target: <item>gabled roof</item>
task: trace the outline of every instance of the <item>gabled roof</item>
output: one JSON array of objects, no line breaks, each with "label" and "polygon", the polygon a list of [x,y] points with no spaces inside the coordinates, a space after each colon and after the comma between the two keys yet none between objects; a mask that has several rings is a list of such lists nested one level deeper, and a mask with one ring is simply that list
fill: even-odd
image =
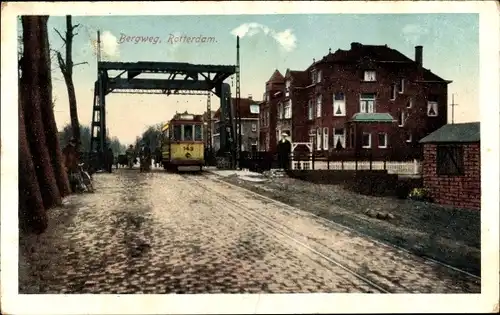
[{"label": "gabled roof", "polygon": [[397,121],[388,113],[355,113],[352,118],[351,121],[356,122],[370,122],[391,123]]},{"label": "gabled roof", "polygon": [[[252,99],[246,98],[241,98],[239,103],[240,111],[241,118],[259,118],[259,113],[252,113],[250,109],[251,105],[254,105],[260,107],[259,104],[260,106],[261,101],[257,101]],[[220,108],[215,112],[214,117],[215,121],[220,119]],[[236,107],[236,98],[232,98],[231,100]]]},{"label": "gabled roof", "polygon": [[427,136],[420,140],[420,143],[457,143],[480,142],[480,122],[472,122],[470,123],[447,124],[433,132]]},{"label": "gabled roof", "polygon": [[291,78],[295,86],[300,86],[307,85],[308,83],[308,75],[306,71],[302,71],[294,70],[287,69],[285,76],[286,79]]},{"label": "gabled roof", "polygon": [[281,83],[285,81],[285,80],[284,76],[280,73],[280,71],[276,69],[273,74],[270,78],[266,83]]}]

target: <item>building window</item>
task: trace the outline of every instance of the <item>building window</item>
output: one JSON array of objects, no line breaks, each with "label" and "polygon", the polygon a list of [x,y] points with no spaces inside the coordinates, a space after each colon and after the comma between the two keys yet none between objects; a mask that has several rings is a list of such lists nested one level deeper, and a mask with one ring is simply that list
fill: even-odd
[{"label": "building window", "polygon": [[334,93],[333,112],[334,116],[345,116],[346,114],[346,106],[345,97],[344,93],[340,92],[336,92],[338,93]]},{"label": "building window", "polygon": [[387,144],[388,140],[387,137],[388,139],[387,133],[379,133],[378,136],[378,147],[381,148],[387,148]]},{"label": "building window", "polygon": [[398,86],[398,93],[403,94],[404,92],[405,83],[405,79],[400,79]]},{"label": "building window", "polygon": [[371,148],[371,133],[363,133],[362,138],[362,148]]},{"label": "building window", "polygon": [[322,113],[322,95],[318,95],[316,99],[316,117],[321,117]]},{"label": "building window", "polygon": [[292,115],[291,106],[291,100],[290,100],[288,101],[287,101],[284,107],[284,118],[287,119],[291,119]]},{"label": "building window", "polygon": [[308,103],[308,118],[309,120],[313,120],[314,118],[314,105],[313,100],[309,100]]},{"label": "building window", "polygon": [[322,78],[322,71],[320,70],[318,70],[317,75],[317,83],[321,82]]},{"label": "building window", "polygon": [[413,106],[413,99],[411,98],[409,99],[408,100],[406,106],[408,109],[412,108]]},{"label": "building window", "polygon": [[390,99],[393,100],[397,99],[396,98],[397,90],[396,84],[391,84],[391,89],[390,93],[391,93]]},{"label": "building window", "polygon": [[371,70],[366,70],[368,71],[364,71],[364,81],[371,82],[376,81],[376,72]]},{"label": "building window", "polygon": [[329,141],[328,132],[328,128],[324,127],[323,130],[323,148],[324,150],[328,150],[328,139]]},{"label": "building window", "polygon": [[333,144],[335,149],[337,150],[344,149],[346,145],[346,136],[345,134],[346,132],[344,128],[334,128],[334,140]]},{"label": "building window", "polygon": [[311,76],[312,82],[313,84],[317,83],[317,76],[318,78],[316,70],[312,70],[311,72]]},{"label": "building window", "polygon": [[321,150],[322,141],[321,136],[321,128],[317,128],[316,133],[316,146],[317,150]]},{"label": "building window", "polygon": [[279,119],[283,119],[284,115],[284,105],[285,104],[281,103],[279,105],[279,111],[278,115]]},{"label": "building window", "polygon": [[412,138],[412,134],[411,132],[407,132],[406,135],[406,139],[404,140],[408,143],[410,143],[414,140]]},{"label": "building window", "polygon": [[451,145],[437,145],[437,168],[436,170],[438,175],[464,175],[464,159],[463,146]]},{"label": "building window", "polygon": [[438,115],[438,102],[434,101],[428,101],[427,106],[427,115],[430,117],[437,117]]},{"label": "building window", "polygon": [[403,127],[405,125],[406,117],[407,119],[406,115],[407,116],[405,111],[404,110],[400,110],[399,112],[398,121],[398,125],[399,127]]},{"label": "building window", "polygon": [[361,94],[360,99],[360,112],[363,113],[374,113],[375,109],[375,95],[374,93],[370,93],[368,94]]},{"label": "building window", "polygon": [[240,128],[240,124],[236,124],[236,129],[237,127],[236,132],[236,134],[244,135],[244,130],[241,125],[241,127]]},{"label": "building window", "polygon": [[270,118],[269,108],[266,112],[266,126],[269,126]]},{"label": "building window", "polygon": [[257,130],[257,124],[253,123],[252,126],[252,132],[256,132]]},{"label": "building window", "polygon": [[290,90],[291,82],[290,80],[287,80],[285,84],[286,88],[285,89],[285,96],[287,96],[288,98]]}]

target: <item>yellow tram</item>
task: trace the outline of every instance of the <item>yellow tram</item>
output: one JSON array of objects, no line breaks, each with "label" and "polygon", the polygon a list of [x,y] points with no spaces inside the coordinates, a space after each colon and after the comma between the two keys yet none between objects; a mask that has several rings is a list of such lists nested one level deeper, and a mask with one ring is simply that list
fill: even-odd
[{"label": "yellow tram", "polygon": [[164,169],[168,170],[179,171],[185,170],[190,171],[201,171],[204,164],[204,153],[203,124],[202,115],[195,115],[186,113],[181,114],[177,114],[166,124],[162,127],[162,149],[162,162]]}]

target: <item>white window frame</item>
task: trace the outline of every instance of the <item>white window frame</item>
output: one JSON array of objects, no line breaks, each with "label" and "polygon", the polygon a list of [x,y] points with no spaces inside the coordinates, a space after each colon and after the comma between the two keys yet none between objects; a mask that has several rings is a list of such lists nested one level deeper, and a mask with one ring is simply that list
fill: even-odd
[{"label": "white window frame", "polygon": [[406,137],[405,142],[408,143],[414,142],[413,141],[413,136],[411,132],[407,132],[406,135]]},{"label": "white window frame", "polygon": [[[430,117],[437,117],[439,116],[438,107],[439,103],[436,101],[428,101],[427,104],[427,116]],[[430,106],[432,106],[432,104],[435,104],[435,115],[430,115]]]},{"label": "white window frame", "polygon": [[317,82],[315,83],[320,83],[322,80],[322,70],[318,70],[317,73]]},{"label": "white window frame", "polygon": [[316,118],[318,118],[322,117],[322,96],[320,93],[316,98]]},{"label": "white window frame", "polygon": [[[381,132],[377,134],[378,148],[382,148],[384,149],[388,147],[388,134],[384,132]],[[384,135],[384,140],[385,144],[384,145],[380,145],[380,141],[379,143],[380,138],[379,137],[380,135]]]},{"label": "white window frame", "polygon": [[284,108],[284,119],[291,119],[292,117],[292,104],[291,100],[289,100],[285,103]]},{"label": "white window frame", "polygon": [[405,111],[403,110],[402,109],[399,113],[400,118],[401,122],[402,123],[398,123],[399,128],[400,127],[404,127],[405,125],[407,116]]},{"label": "white window frame", "polygon": [[[367,132],[363,132],[362,135],[361,140],[362,148],[367,149],[371,148],[372,141],[372,137],[371,133]],[[365,146],[363,142],[364,140],[364,136],[367,135],[368,135],[368,138],[369,142],[367,146]]]},{"label": "white window frame", "polygon": [[316,148],[317,150],[321,150],[322,143],[321,132],[321,128],[317,128],[316,131]]},{"label": "white window frame", "polygon": [[[373,98],[363,98],[363,94],[360,94],[359,112],[362,113],[375,113],[376,99],[376,94],[374,93],[364,93],[366,94],[364,95],[369,94],[373,95]],[[372,102],[371,108],[369,108],[369,101],[373,101]]]},{"label": "white window frame", "polygon": [[[332,131],[333,141],[333,149],[337,149],[337,141],[340,137],[342,148],[342,149],[346,149],[346,132],[347,132],[346,128],[336,128],[334,127]],[[336,129],[340,129],[344,132],[340,135],[335,132]]]},{"label": "white window frame", "polygon": [[397,84],[392,83],[390,87],[391,87],[390,94],[391,92],[390,99],[392,101],[396,100],[397,94],[398,94],[397,89],[398,89]]},{"label": "white window frame", "polygon": [[315,113],[314,110],[314,102],[311,98],[308,102],[308,120],[313,120],[314,118]]},{"label": "white window frame", "polygon": [[289,78],[287,81],[286,79],[285,86],[285,95],[287,98],[290,94],[291,81]]},{"label": "white window frame", "polygon": [[311,79],[313,80],[311,80],[313,84],[316,84],[317,82],[317,72],[315,69],[311,71]]},{"label": "white window frame", "polygon": [[405,80],[403,77],[401,80],[400,78],[399,84],[397,88],[399,94],[403,94],[404,92],[405,84]]},{"label": "white window frame", "polygon": [[329,142],[328,144],[329,137],[328,133],[328,129],[329,128],[325,127],[323,129],[323,148],[324,150],[328,150]]},{"label": "white window frame", "polygon": [[407,102],[406,107],[407,108],[409,109],[413,107],[413,98],[409,98]]},{"label": "white window frame", "polygon": [[256,123],[252,123],[251,129],[252,127],[252,132],[256,132],[257,130],[257,124]]},{"label": "white window frame", "polygon": [[[376,71],[374,70],[365,70],[364,73],[363,81],[368,82],[375,82],[376,80]],[[370,74],[373,74],[373,80],[370,75]]]},{"label": "white window frame", "polygon": [[[342,117],[346,116],[346,98],[345,93],[341,92],[335,92],[337,93],[333,93],[333,116]],[[341,107],[342,114],[338,114],[337,115],[336,110],[337,105]],[[336,94],[342,94],[343,98],[342,100],[336,100]]]},{"label": "white window frame", "polygon": [[279,119],[283,119],[284,117],[284,104],[281,102],[280,101],[279,108],[279,113],[278,117]]},{"label": "white window frame", "polygon": [[239,129],[240,125],[239,123],[236,123],[236,130],[235,134],[238,134],[238,130],[242,131],[241,132],[240,135],[244,135],[244,132],[243,125],[241,125],[241,129]]}]

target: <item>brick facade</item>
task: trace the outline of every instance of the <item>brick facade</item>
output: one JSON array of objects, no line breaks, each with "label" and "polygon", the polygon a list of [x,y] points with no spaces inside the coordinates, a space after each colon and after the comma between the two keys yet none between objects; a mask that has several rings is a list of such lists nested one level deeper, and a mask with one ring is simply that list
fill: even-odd
[{"label": "brick facade", "polygon": [[464,149],[464,173],[462,176],[456,175],[437,175],[437,148],[439,144],[424,144],[423,177],[424,187],[430,190],[431,196],[436,203],[444,204],[462,208],[480,209],[481,203],[480,155],[480,143],[461,143]]},{"label": "brick facade", "polygon": [[[266,94],[271,96],[261,105],[261,115],[266,115],[267,110],[271,120],[261,132],[261,141],[268,136],[273,144],[281,131],[291,132],[291,142],[315,142],[315,151],[345,156],[350,155],[354,156],[356,151],[361,145],[361,137],[356,137],[357,132],[352,131],[352,116],[361,111],[362,95],[371,94],[374,98],[373,113],[389,113],[396,122],[390,126],[386,123],[365,125],[362,129],[372,128],[374,138],[380,129],[388,132],[388,148],[371,147],[370,151],[375,155],[382,156],[395,152],[403,158],[421,158],[421,147],[417,141],[441,127],[447,123],[447,89],[450,82],[437,76],[422,66],[422,47],[416,46],[414,61],[399,52],[384,45],[377,46],[352,43],[350,51],[338,50],[334,53],[330,53],[303,71],[293,71],[288,69],[284,77],[280,75],[279,80],[273,75],[274,81],[279,81],[278,88],[270,90],[267,83]],[[343,109],[341,114],[335,113],[334,95],[343,95]],[[334,142],[336,132],[344,134],[343,139],[345,146],[341,148]],[[283,117],[280,111],[286,104],[291,104],[291,117]],[[429,102],[437,102],[437,115],[428,115]],[[365,80],[365,71],[375,72],[374,81]],[[404,123],[399,122],[402,112],[404,116]],[[320,136],[316,136],[319,128]]]}]

